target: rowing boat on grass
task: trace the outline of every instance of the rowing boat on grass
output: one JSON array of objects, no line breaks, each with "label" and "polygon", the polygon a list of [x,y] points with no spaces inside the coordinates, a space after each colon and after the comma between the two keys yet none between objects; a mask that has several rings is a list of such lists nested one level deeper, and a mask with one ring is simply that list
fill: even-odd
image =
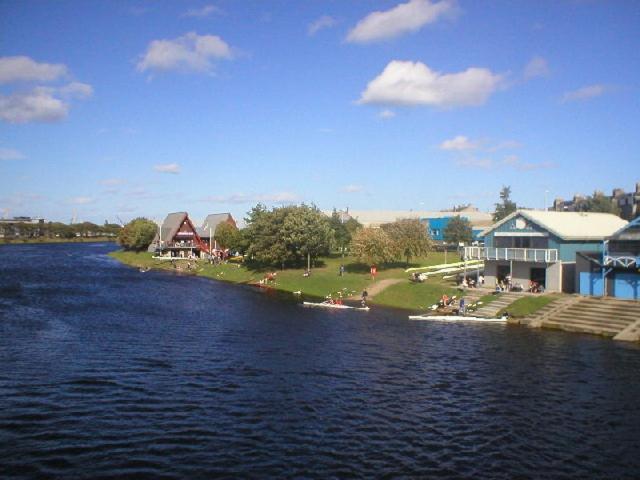
[{"label": "rowing boat on grass", "polygon": [[325,302],[316,303],[312,302],[303,302],[303,306],[309,307],[320,308],[344,309],[364,311],[369,311],[369,306],[362,307],[358,307],[341,304],[337,304],[333,303]]},{"label": "rowing boat on grass", "polygon": [[504,316],[499,318],[488,318],[471,316],[449,315],[415,315],[407,317],[411,320],[439,321],[448,322],[467,322],[490,323],[507,323],[507,317]]}]

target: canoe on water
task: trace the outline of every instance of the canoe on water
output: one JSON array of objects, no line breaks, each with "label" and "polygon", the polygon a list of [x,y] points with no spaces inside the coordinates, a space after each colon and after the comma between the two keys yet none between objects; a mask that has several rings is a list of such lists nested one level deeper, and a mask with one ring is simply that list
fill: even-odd
[{"label": "canoe on water", "polygon": [[303,306],[310,307],[324,308],[341,309],[346,309],[364,311],[369,311],[369,306],[361,307],[352,306],[341,304],[334,304],[326,302],[315,303],[313,302],[303,302]]},{"label": "canoe on water", "polygon": [[409,316],[410,320],[442,321],[445,322],[466,322],[489,323],[507,323],[507,317],[493,318],[487,318],[470,316],[450,315],[415,315],[413,316]]}]

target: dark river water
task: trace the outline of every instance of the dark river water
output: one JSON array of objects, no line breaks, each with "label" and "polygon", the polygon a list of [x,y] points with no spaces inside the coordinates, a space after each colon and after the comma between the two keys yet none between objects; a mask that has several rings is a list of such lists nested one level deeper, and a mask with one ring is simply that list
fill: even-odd
[{"label": "dark river water", "polygon": [[408,321],[405,313],[378,308],[366,313],[309,310],[267,293],[197,278],[158,272],[140,273],[105,256],[115,247],[104,244],[0,247],[0,478],[293,478],[640,478],[640,347],[585,335],[531,330],[518,326],[441,324]]}]

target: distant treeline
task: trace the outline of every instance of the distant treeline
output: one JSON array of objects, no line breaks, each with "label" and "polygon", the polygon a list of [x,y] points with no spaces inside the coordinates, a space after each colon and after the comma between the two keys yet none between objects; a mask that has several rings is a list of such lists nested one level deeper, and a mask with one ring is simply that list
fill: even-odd
[{"label": "distant treeline", "polygon": [[4,223],[0,224],[0,237],[7,239],[67,239],[82,238],[105,237],[116,237],[122,228],[119,224],[106,223],[101,226],[90,222],[86,222],[71,224],[66,224],[59,222],[46,222],[42,221],[37,223],[18,222],[12,223]]}]

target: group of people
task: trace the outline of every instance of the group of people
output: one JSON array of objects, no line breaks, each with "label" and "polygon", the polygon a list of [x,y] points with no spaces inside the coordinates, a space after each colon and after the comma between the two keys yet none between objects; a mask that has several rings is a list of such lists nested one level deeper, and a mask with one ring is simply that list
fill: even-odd
[{"label": "group of people", "polygon": [[452,308],[451,313],[464,316],[466,313],[466,303],[463,297],[457,301],[458,305],[458,309],[455,309],[456,297],[449,297],[445,292],[438,303],[438,309],[447,309],[448,312],[450,310],[446,307]]},{"label": "group of people", "polygon": [[544,291],[544,287],[538,282],[531,280],[529,286],[528,291],[532,293],[543,293]]},{"label": "group of people", "polygon": [[483,275],[478,275],[477,280],[471,277],[465,276],[462,280],[460,286],[464,288],[474,288],[485,285],[484,284],[485,280]]}]

